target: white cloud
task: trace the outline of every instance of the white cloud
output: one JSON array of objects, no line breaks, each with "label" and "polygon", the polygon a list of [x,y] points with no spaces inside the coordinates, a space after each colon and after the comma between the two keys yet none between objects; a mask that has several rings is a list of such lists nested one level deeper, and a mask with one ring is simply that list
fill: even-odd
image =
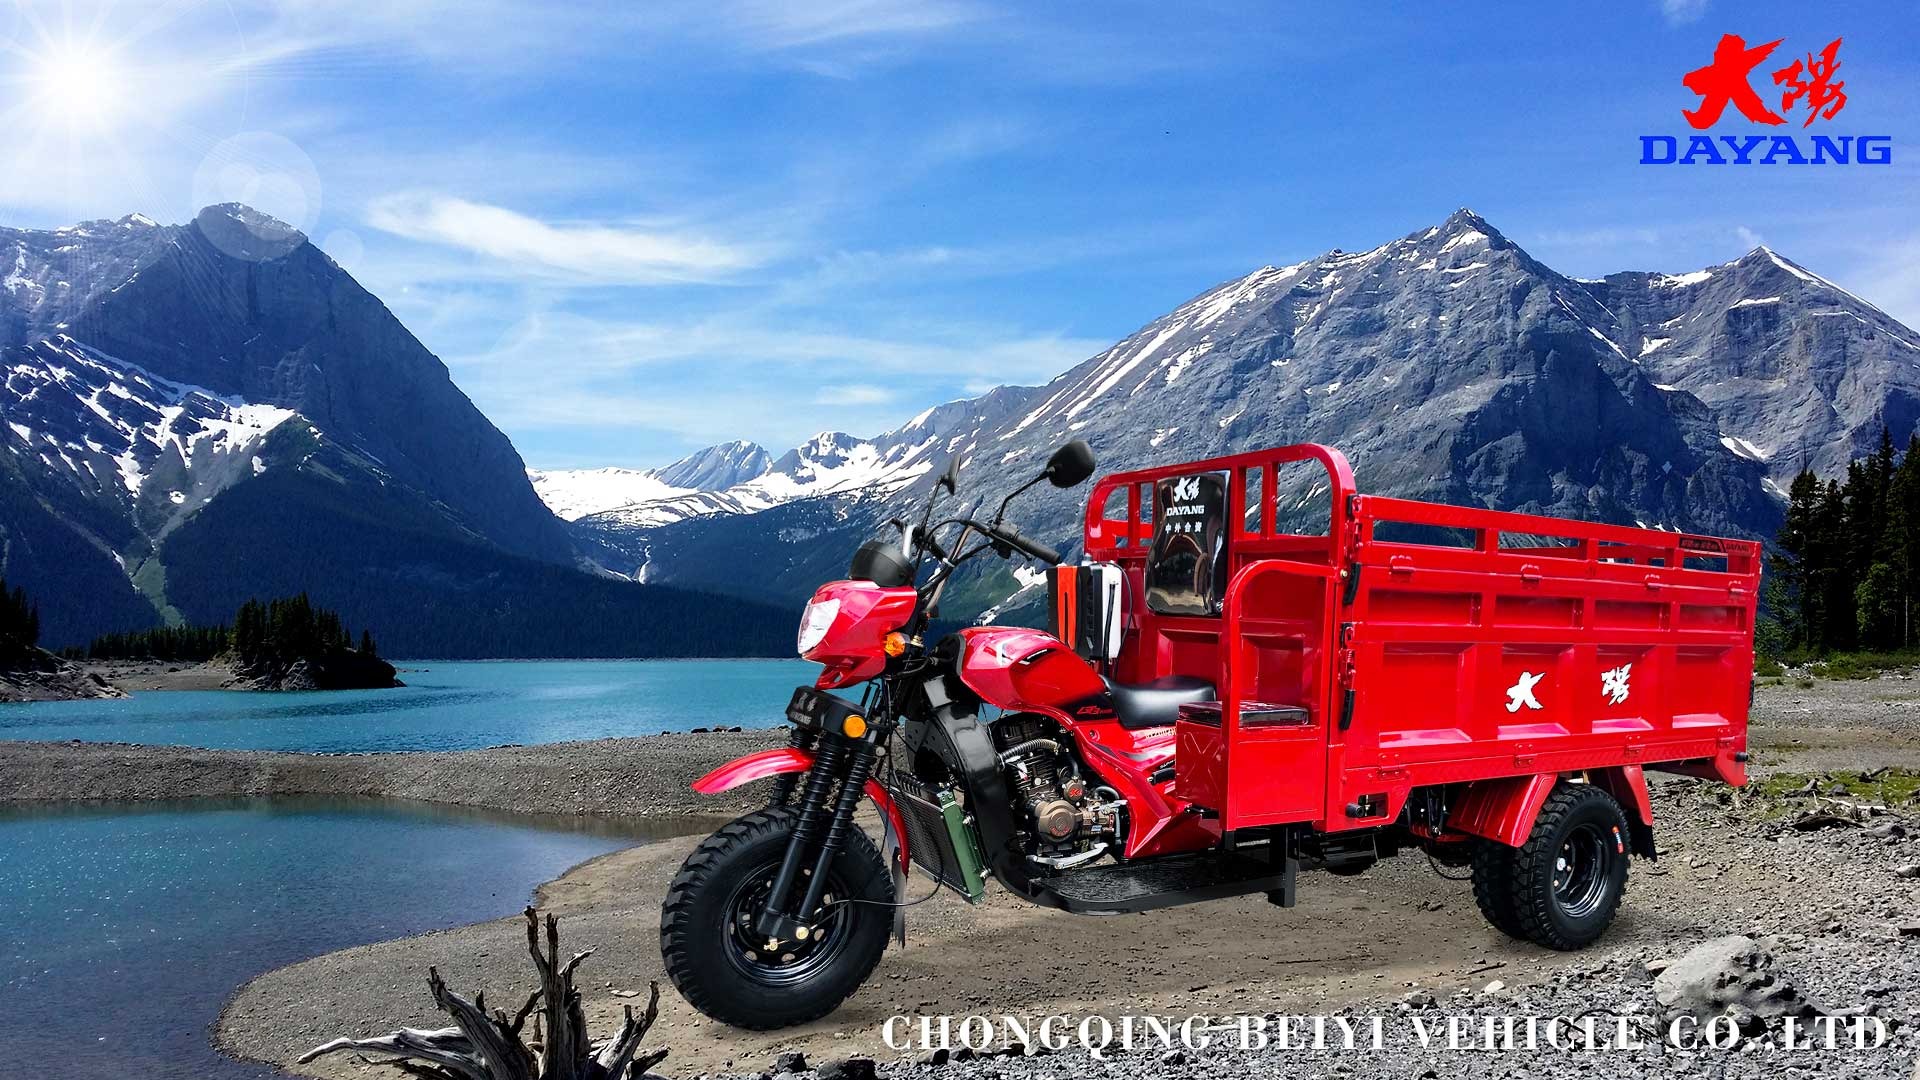
[{"label": "white cloud", "polygon": [[716,9],[706,4],[699,5],[710,26],[756,49],[774,50],[881,37],[919,37],[950,30],[982,18],[984,13],[974,5],[936,0],[811,0],[805,4],[785,0],[746,0]]},{"label": "white cloud", "polygon": [[917,320],[895,335],[787,328],[751,312],[686,322],[620,322],[561,312],[540,312],[521,320],[486,351],[448,357],[457,381],[489,417],[508,430],[589,433],[614,445],[692,445],[747,437],[770,447],[788,447],[826,428],[871,435],[897,426],[926,406],[970,393],[975,383],[1041,383],[1098,351],[1109,342]]},{"label": "white cloud", "polygon": [[823,386],[817,391],[813,399],[816,404],[833,405],[843,404],[864,405],[881,404],[893,401],[896,395],[892,390],[869,384],[842,384]]},{"label": "white cloud", "polygon": [[373,227],[413,240],[444,245],[514,263],[534,271],[544,270],[596,283],[640,285],[723,281],[765,263],[773,254],[766,248],[717,240],[683,232],[626,225],[549,223],[506,208],[428,192],[403,192],[376,198],[369,206],[367,220]]},{"label": "white cloud", "polygon": [[1764,241],[1759,233],[1746,225],[1740,225],[1735,227],[1735,234],[1744,250],[1750,250],[1763,245]]},{"label": "white cloud", "polygon": [[1660,0],[1660,7],[1663,16],[1670,25],[1683,25],[1697,21],[1705,14],[1710,0]]}]

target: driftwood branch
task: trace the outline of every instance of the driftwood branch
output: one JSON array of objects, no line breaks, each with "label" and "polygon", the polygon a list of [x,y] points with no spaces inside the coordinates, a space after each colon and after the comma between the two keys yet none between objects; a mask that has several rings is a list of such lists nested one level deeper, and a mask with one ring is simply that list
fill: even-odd
[{"label": "driftwood branch", "polygon": [[[525,912],[528,948],[541,982],[511,1019],[501,1010],[487,1011],[484,994],[468,999],[449,989],[436,968],[429,968],[428,983],[434,1005],[454,1022],[446,1030],[402,1029],[385,1036],[365,1039],[339,1038],[309,1051],[298,1059],[301,1065],[334,1053],[353,1052],[369,1063],[385,1065],[426,1080],[640,1080],[668,1055],[665,1049],[641,1052],[641,1043],[658,1016],[659,987],[651,982],[648,1006],[638,1017],[630,1005],[624,1008],[624,1022],[611,1040],[597,1045],[588,1036],[581,996],[573,981],[578,966],[593,954],[589,949],[560,963],[558,921],[550,914],[543,921],[531,906]],[[531,1038],[521,1037],[528,1018],[535,1020]],[[385,1060],[374,1060],[369,1054],[389,1055]]]}]

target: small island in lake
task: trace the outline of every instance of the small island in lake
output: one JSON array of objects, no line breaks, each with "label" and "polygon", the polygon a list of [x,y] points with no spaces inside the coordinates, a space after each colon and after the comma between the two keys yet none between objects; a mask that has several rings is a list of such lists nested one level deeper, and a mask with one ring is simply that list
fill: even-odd
[{"label": "small island in lake", "polygon": [[175,626],[101,636],[83,649],[67,650],[68,659],[83,662],[93,678],[137,690],[174,689],[299,690],[379,689],[403,686],[392,665],[379,657],[372,633],[363,629],[357,644],[336,612],[314,606],[305,593],[266,602],[251,598],[241,606],[230,626]]}]

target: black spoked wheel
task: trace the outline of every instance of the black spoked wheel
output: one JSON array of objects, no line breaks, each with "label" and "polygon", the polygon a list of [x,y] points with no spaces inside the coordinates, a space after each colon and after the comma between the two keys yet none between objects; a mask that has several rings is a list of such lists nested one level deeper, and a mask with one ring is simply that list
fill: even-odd
[{"label": "black spoked wheel", "polygon": [[1504,865],[1487,885],[1504,887],[1489,899],[1502,917],[1511,918],[1518,936],[1550,948],[1566,951],[1585,947],[1602,936],[1614,920],[1623,897],[1628,869],[1628,824],[1619,803],[1603,789],[1587,784],[1560,783],[1545,803],[1525,844],[1493,863]]},{"label": "black spoked wheel", "polygon": [[794,810],[775,806],[743,816],[716,832],[695,849],[669,887],[662,913],[661,938],[666,971],[680,993],[701,1012],[731,1026],[757,1030],[775,1029],[808,1022],[832,1011],[864,982],[880,959],[891,922],[892,882],[881,856],[863,831],[853,828],[830,868],[821,911],[806,941],[769,942],[754,935],[753,924],[767,902],[774,877],[793,831]]},{"label": "black spoked wheel", "polygon": [[779,861],[777,857],[744,879],[724,907],[730,946],[724,955],[745,979],[767,986],[788,986],[801,983],[830,967],[851,939],[849,906],[835,903],[846,895],[845,884],[833,875],[821,900],[828,914],[815,928],[817,933],[805,942],[769,942],[753,933],[753,923],[768,902]]}]

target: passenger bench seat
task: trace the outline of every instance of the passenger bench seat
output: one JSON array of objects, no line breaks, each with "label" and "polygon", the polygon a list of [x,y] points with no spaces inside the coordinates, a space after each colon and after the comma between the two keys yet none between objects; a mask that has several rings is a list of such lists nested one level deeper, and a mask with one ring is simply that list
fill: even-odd
[{"label": "passenger bench seat", "polygon": [[1105,679],[1113,701],[1114,710],[1122,726],[1130,730],[1172,726],[1177,719],[1180,706],[1184,704],[1217,700],[1216,686],[1208,680],[1190,676],[1168,675],[1144,683],[1127,684]]}]

